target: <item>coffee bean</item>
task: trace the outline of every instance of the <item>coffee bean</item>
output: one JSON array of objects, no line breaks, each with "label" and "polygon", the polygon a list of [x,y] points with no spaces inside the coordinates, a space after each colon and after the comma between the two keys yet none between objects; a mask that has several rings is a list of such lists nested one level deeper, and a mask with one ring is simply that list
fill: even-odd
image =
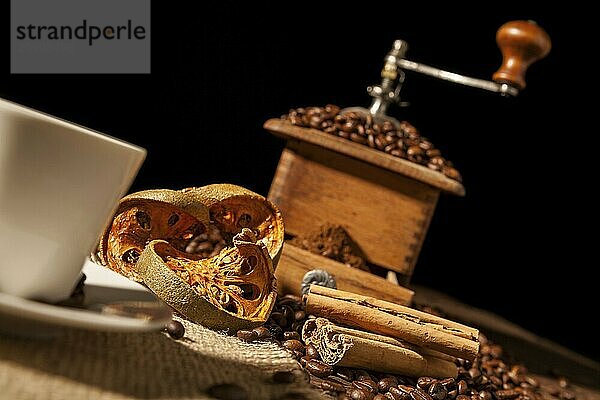
[{"label": "coffee bean", "polygon": [[253,331],[247,330],[238,330],[237,333],[237,337],[245,341],[249,342],[258,339],[258,335],[256,331],[252,330]]},{"label": "coffee bean", "polygon": [[257,334],[257,339],[264,339],[269,338],[271,337],[271,333],[269,329],[264,326],[259,326],[261,327],[254,328],[253,331],[254,332]]},{"label": "coffee bean", "polygon": [[365,380],[370,380],[375,381],[376,379],[370,374],[367,371],[359,369],[360,370],[356,370],[355,379],[356,380],[360,381]]},{"label": "coffee bean", "polygon": [[439,381],[448,391],[452,390],[456,388],[456,380],[453,378],[447,378],[440,381]]},{"label": "coffee bean", "polygon": [[410,392],[400,389],[397,387],[391,387],[388,392],[393,398],[393,400],[409,400],[410,398]]},{"label": "coffee bean", "polygon": [[368,144],[368,140],[365,137],[355,133],[351,133],[350,136],[350,140],[361,144]]},{"label": "coffee bean", "polygon": [[470,396],[468,396],[463,394],[456,396],[456,400],[470,400]]},{"label": "coffee bean", "polygon": [[297,321],[301,321],[305,319],[306,318],[306,314],[303,310],[299,310],[294,313],[294,320]]},{"label": "coffee bean", "polygon": [[219,400],[246,400],[249,398],[247,392],[243,388],[238,385],[234,384],[219,384],[211,387],[207,390],[207,394],[212,397]]},{"label": "coffee bean", "polygon": [[436,383],[436,379],[429,377],[420,377],[417,382],[417,386],[422,389],[425,390],[427,390],[435,381]]},{"label": "coffee bean", "polygon": [[300,340],[300,335],[297,333],[299,332],[291,331],[287,331],[283,333],[283,339],[286,340]]},{"label": "coffee bean", "polygon": [[185,330],[184,326],[180,322],[175,320],[171,320],[166,326],[165,328],[167,332],[171,337],[175,339],[179,339],[183,338],[185,334]]},{"label": "coffee bean", "polygon": [[388,377],[381,379],[378,383],[378,388],[380,392],[384,393],[388,391],[392,387],[396,387],[394,386],[398,385],[398,380],[394,377]]},{"label": "coffee bean", "polygon": [[477,368],[471,368],[468,372],[471,378],[472,379],[474,380],[480,377],[481,375],[481,373],[479,369]]},{"label": "coffee bean", "polygon": [[[427,165],[434,170],[440,170],[442,165],[435,167],[439,164],[428,162],[434,157],[439,157],[440,153],[427,138],[421,136],[415,128],[404,120],[397,129],[389,120],[380,124],[374,123],[371,114],[364,115],[360,113],[348,112],[343,115],[339,115],[339,108],[332,108],[333,112],[327,112],[325,108],[317,107],[307,108],[304,115],[297,110],[291,110],[286,116],[281,117],[287,119],[293,124],[299,126],[309,126],[353,141],[388,153],[397,157],[407,158],[412,161],[420,164]],[[460,180],[460,175],[449,169],[447,174]]]},{"label": "coffee bean", "polygon": [[270,317],[272,321],[273,321],[282,328],[285,329],[287,326],[288,321],[282,313],[273,311],[275,312],[272,312]]},{"label": "coffee bean", "polygon": [[351,382],[354,378],[354,373],[351,369],[343,367],[338,367],[340,368],[336,368],[336,376],[337,376],[347,381]]},{"label": "coffee bean", "polygon": [[366,390],[372,394],[376,394],[378,391],[378,384],[374,381],[371,379],[365,379],[363,380],[356,380],[352,382],[352,385],[357,388],[362,390]]},{"label": "coffee bean", "polygon": [[324,378],[332,374],[333,368],[329,365],[319,360],[311,359],[306,364],[306,368],[308,372],[318,377]]},{"label": "coffee bean", "polygon": [[295,321],[295,313],[293,309],[293,308],[288,305],[285,305],[281,307],[282,316],[283,315],[284,316],[287,324],[289,324]]},{"label": "coffee bean", "polygon": [[273,374],[272,379],[274,383],[281,384],[289,384],[295,381],[296,379],[295,375],[290,371],[278,371]]},{"label": "coffee bean", "polygon": [[289,340],[285,340],[282,344],[283,347],[289,350],[293,350],[303,352],[304,350],[304,346],[299,340],[295,339],[291,339]]},{"label": "coffee bean", "polygon": [[426,392],[421,389],[417,388],[415,388],[415,389],[411,391],[409,395],[411,399],[412,400],[432,400],[432,397]]},{"label": "coffee bean", "polygon": [[266,325],[267,328],[270,332],[272,337],[279,339],[282,335],[283,334],[283,330],[280,326],[275,323],[271,323],[271,324]]},{"label": "coffee bean", "polygon": [[417,145],[412,145],[414,146],[410,146],[407,150],[407,155],[412,156],[419,156],[424,154],[423,149],[422,149]]},{"label": "coffee bean", "polygon": [[[447,396],[448,392],[446,388],[439,382],[433,382],[429,388],[428,390],[428,394],[435,400],[442,400]],[[492,400],[490,399],[481,399],[484,400]]]},{"label": "coffee bean", "polygon": [[387,400],[390,399],[383,394],[378,394],[372,399],[375,400]]},{"label": "coffee bean", "polygon": [[496,398],[499,400],[511,400],[516,398],[519,397],[520,393],[519,392],[515,390],[510,389],[508,390],[497,390],[495,393]]},{"label": "coffee bean", "polygon": [[320,358],[320,356],[315,346],[311,344],[310,344],[306,346],[305,351],[306,355],[311,358],[318,359]]},{"label": "coffee bean", "polygon": [[496,376],[491,375],[489,378],[492,384],[497,387],[501,387],[502,385],[502,380]]},{"label": "coffee bean", "polygon": [[450,391],[449,391],[447,395],[450,399],[455,399],[457,395],[457,391],[458,390],[454,389]]},{"label": "coffee bean", "polygon": [[305,355],[306,356],[299,357],[301,358],[297,361],[300,363],[301,367],[306,368],[306,364],[311,358]]},{"label": "coffee bean", "polygon": [[345,391],[346,388],[342,385],[336,382],[329,380],[321,380],[317,382],[311,380],[311,383],[315,382],[317,387],[325,391],[336,392],[341,392]]},{"label": "coffee bean", "polygon": [[[492,396],[490,392],[484,390],[484,391],[479,392],[479,396],[481,400],[492,400]],[[439,398],[438,400],[440,400]]]},{"label": "coffee bean", "polygon": [[360,389],[354,388],[348,390],[346,394],[350,399],[355,400],[372,400],[374,396],[367,391],[365,391]]}]

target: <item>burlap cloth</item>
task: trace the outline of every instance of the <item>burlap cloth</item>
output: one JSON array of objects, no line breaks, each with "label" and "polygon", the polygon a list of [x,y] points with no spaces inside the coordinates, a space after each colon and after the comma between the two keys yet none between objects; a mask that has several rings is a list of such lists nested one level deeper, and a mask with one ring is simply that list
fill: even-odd
[{"label": "burlap cloth", "polygon": [[[253,399],[316,399],[323,398],[319,392],[309,387],[305,373],[299,369],[296,362],[276,344],[268,342],[245,343],[235,337],[226,336],[183,320],[186,330],[185,339],[174,340],[164,333],[158,332],[129,334],[125,333],[108,333],[77,330],[67,330],[64,335],[48,340],[37,340],[0,336],[0,399],[49,399],[110,399],[153,398],[168,399],[212,399],[207,393],[213,385],[233,383],[240,386],[246,393],[246,397],[230,397]],[[294,376],[293,383],[278,383],[272,378],[275,371],[290,371]]]}]

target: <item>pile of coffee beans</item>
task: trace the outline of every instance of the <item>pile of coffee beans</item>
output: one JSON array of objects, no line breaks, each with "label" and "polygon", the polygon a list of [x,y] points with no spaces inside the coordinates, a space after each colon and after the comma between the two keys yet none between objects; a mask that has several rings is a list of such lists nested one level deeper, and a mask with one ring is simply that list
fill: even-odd
[{"label": "pile of coffee beans", "polygon": [[527,370],[523,365],[511,362],[500,346],[489,341],[481,334],[479,355],[473,363],[457,358],[458,378],[437,379],[426,377],[415,378],[342,367],[333,367],[321,361],[319,355],[313,345],[304,345],[300,336],[302,328],[307,318],[301,298],[293,295],[286,295],[278,299],[271,317],[265,325],[251,330],[241,330],[236,333],[241,340],[251,341],[265,339],[275,340],[293,356],[308,374],[311,384],[335,396],[339,399],[350,400],[538,400],[550,398],[561,400],[575,400],[575,396],[568,388],[568,383],[564,378],[558,382],[562,389],[558,391],[550,391],[540,385],[538,381],[528,374]]},{"label": "pile of coffee beans", "polygon": [[282,116],[282,118],[290,121],[293,125],[317,129],[370,147],[401,158],[426,166],[431,169],[442,173],[449,178],[461,181],[461,176],[450,161],[446,160],[427,138],[421,136],[417,129],[406,121],[400,122],[399,126],[395,126],[391,121],[387,120],[380,123],[375,122],[370,114],[364,114],[356,112],[346,112],[341,115],[339,106],[327,105],[323,107],[311,107],[291,109],[288,114]]}]

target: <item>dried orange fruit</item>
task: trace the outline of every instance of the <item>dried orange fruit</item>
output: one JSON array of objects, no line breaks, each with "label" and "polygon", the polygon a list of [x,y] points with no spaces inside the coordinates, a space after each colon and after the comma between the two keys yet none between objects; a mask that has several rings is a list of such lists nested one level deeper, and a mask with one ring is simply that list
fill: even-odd
[{"label": "dried orange fruit", "polygon": [[101,263],[130,278],[144,283],[166,302],[192,320],[217,329],[249,327],[263,323],[267,318],[276,296],[274,268],[279,258],[284,240],[284,229],[281,214],[275,205],[262,196],[236,185],[219,184],[180,190],[150,190],[131,194],[122,199],[113,220],[101,238],[98,249],[98,257]]},{"label": "dried orange fruit", "polygon": [[244,228],[243,232],[233,237],[234,246],[225,249],[212,258],[200,259],[178,250],[165,241],[152,241],[144,249],[137,264],[139,273],[144,279],[144,283],[163,300],[191,320],[216,329],[231,329],[235,330],[261,325],[266,321],[276,300],[276,284],[272,261],[264,244],[260,242],[256,243],[256,238],[249,229]]}]

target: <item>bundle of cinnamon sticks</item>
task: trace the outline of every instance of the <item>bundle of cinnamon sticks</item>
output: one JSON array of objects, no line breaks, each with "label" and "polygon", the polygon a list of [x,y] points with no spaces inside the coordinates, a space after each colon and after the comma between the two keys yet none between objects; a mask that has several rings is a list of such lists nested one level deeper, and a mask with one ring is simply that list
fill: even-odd
[{"label": "bundle of cinnamon sticks", "polygon": [[457,377],[457,368],[454,362],[456,357],[472,361],[477,355],[479,348],[479,331],[471,327],[430,314],[382,300],[319,286],[312,285],[306,299],[306,313],[319,317],[305,322],[302,336],[306,344],[314,345],[323,361],[329,364],[367,369],[410,376]]}]

